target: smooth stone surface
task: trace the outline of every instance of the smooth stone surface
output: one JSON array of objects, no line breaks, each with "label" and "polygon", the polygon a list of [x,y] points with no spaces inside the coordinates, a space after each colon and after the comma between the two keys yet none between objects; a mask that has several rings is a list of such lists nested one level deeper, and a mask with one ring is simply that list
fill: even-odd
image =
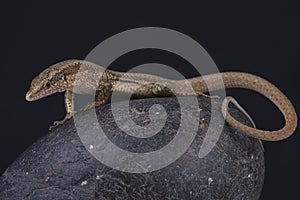
[{"label": "smooth stone surface", "polygon": [[[240,199],[258,199],[262,188],[264,176],[264,158],[262,147],[258,140],[246,136],[234,130],[225,124],[223,131],[216,145],[208,155],[203,158],[198,157],[199,150],[205,136],[210,118],[210,99],[199,97],[199,104],[201,109],[200,116],[201,123],[194,141],[185,153],[177,160],[164,168],[152,172],[140,173],[129,173],[116,170],[106,166],[97,160],[86,150],[77,133],[73,121],[69,121],[63,125],[51,131],[35,143],[16,159],[0,178],[0,199],[10,199],[14,200],[25,199],[33,200],[38,199],[62,199],[66,200],[71,199],[159,199]],[[163,105],[167,112],[168,116],[165,126],[159,133],[152,137],[140,139],[128,135],[119,129],[115,122],[111,112],[109,104],[96,109],[99,123],[109,139],[119,147],[128,151],[143,153],[159,149],[171,142],[177,132],[181,116],[178,101],[174,98],[155,98],[149,99],[132,100],[130,112],[132,120],[141,126],[149,125],[150,121],[148,110],[154,104]],[[87,129],[86,134],[96,135],[98,129],[95,124],[90,124],[94,111],[88,111],[77,115],[77,125]],[[249,124],[248,120],[235,109],[230,109],[233,116],[237,117],[241,122]],[[213,117],[211,127],[214,131],[221,123],[218,117]],[[214,99],[212,103],[220,108],[220,100]],[[88,147],[92,150],[98,148],[96,144]],[[112,161],[117,157],[111,156]],[[190,114],[191,120],[194,115]]]}]

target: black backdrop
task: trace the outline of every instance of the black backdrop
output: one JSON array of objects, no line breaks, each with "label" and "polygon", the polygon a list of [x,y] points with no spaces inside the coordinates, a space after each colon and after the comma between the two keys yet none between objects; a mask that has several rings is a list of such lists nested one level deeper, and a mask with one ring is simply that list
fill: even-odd
[{"label": "black backdrop", "polygon": [[[263,3],[249,4],[242,4],[235,2],[192,3],[188,1],[180,4],[173,1],[163,2],[148,1],[144,4],[140,1],[126,3],[122,1],[106,3],[101,1],[93,2],[77,3],[73,1],[56,3],[47,3],[40,1],[26,1],[17,3],[11,3],[1,6],[1,89],[1,137],[0,143],[1,163],[0,170],[2,174],[14,159],[36,140],[46,133],[49,126],[54,120],[62,118],[64,114],[63,99],[62,93],[35,102],[29,103],[25,101],[24,96],[32,78],[49,65],[61,60],[71,58],[83,58],[99,43],[110,36],[128,29],[149,26],[155,26],[173,29],[188,35],[200,43],[209,53],[221,71],[240,71],[249,72],[263,77],[272,82],[285,92],[299,111],[300,107],[300,100],[298,92],[299,82],[298,72],[299,64],[298,55],[300,51],[300,7],[294,2],[285,1],[279,2],[271,1]],[[261,199],[298,199],[298,187],[300,176],[300,162],[298,158],[300,149],[299,128],[292,137],[280,142],[264,142],[266,165],[266,177]],[[228,94],[234,96],[253,117],[259,128],[279,128],[284,123],[280,112],[267,100],[254,92],[239,90],[229,90]],[[137,52],[115,62],[113,67],[123,66],[122,70],[147,62],[160,62],[180,69],[185,62],[173,56],[153,51],[148,52]],[[194,75],[188,65],[181,70],[189,77]]]}]

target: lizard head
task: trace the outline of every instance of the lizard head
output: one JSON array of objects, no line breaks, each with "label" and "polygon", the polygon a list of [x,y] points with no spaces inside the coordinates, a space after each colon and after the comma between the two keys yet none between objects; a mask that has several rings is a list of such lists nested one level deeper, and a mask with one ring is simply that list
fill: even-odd
[{"label": "lizard head", "polygon": [[32,80],[30,87],[27,93],[26,94],[26,100],[29,101],[33,101],[48,96],[57,92],[62,92],[66,90],[67,84],[67,79],[66,75],[62,72],[58,71],[53,71],[45,70],[42,72],[36,77]]},{"label": "lizard head", "polygon": [[69,84],[70,80],[68,82],[68,78],[67,76],[71,73],[69,69],[70,69],[69,63],[75,61],[73,60],[69,60],[61,62],[51,66],[43,71],[37,76],[32,80],[30,87],[27,93],[26,94],[26,100],[29,101],[33,101],[53,94],[59,92],[64,92],[67,88]]},{"label": "lizard head", "polygon": [[[68,88],[72,88],[78,86],[82,88],[88,89],[95,84],[95,80],[101,75],[105,69],[93,63],[86,61],[73,59],[71,60],[66,60],[55,64],[49,67],[43,71],[36,77],[32,80],[30,88],[26,94],[26,101],[33,101],[53,94],[59,92],[65,92]],[[84,77],[84,82],[79,78]],[[77,78],[77,82],[74,80]]]}]

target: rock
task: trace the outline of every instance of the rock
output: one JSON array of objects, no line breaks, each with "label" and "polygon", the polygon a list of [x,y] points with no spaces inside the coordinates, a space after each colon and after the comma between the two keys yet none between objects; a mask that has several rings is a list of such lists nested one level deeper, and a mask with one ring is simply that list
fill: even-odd
[{"label": "rock", "polygon": [[[95,114],[93,110],[80,113],[76,116],[76,125],[82,128],[86,128],[85,135],[79,137],[74,126],[74,121],[71,120],[48,133],[29,148],[7,169],[0,179],[0,199],[45,199],[99,199],[103,200],[116,199],[186,199],[258,199],[262,188],[264,176],[264,159],[263,150],[259,140],[248,137],[234,130],[225,124],[219,140],[207,156],[199,158],[199,151],[206,133],[211,116],[210,107],[210,99],[199,97],[198,99],[201,110],[200,115],[200,125],[194,140],[187,150],[179,158],[163,168],[151,171],[152,165],[146,165],[141,167],[139,172],[132,173],[127,171],[134,170],[137,166],[135,162],[127,163],[127,158],[118,157],[106,144],[101,144],[95,140],[98,130],[96,123],[90,123]],[[148,111],[151,106],[155,104],[163,105],[166,110],[167,118],[162,130],[157,134],[151,137],[137,138],[127,134],[119,129],[112,115],[110,104],[95,109],[100,124],[109,139],[117,146],[127,151],[143,154],[160,150],[174,140],[183,114],[180,111],[179,103],[176,98],[150,98],[130,101],[130,107],[131,119],[140,126],[145,126],[151,123],[149,113],[160,115],[163,111],[152,110]],[[116,170],[103,164],[88,152],[98,151],[112,154],[106,158],[106,162],[128,164],[129,168]],[[230,108],[230,112],[242,122],[249,125],[249,121],[239,112],[235,108]],[[210,127],[213,132],[222,124],[220,117],[213,117]],[[161,159],[154,166],[172,157],[173,151],[159,154]],[[187,112],[188,121],[192,121],[195,117],[193,113]],[[220,108],[220,100],[213,99],[212,104]],[[80,138],[86,143],[87,150]],[[158,118],[158,122],[163,122],[163,119]],[[185,135],[190,133],[185,131]]]}]

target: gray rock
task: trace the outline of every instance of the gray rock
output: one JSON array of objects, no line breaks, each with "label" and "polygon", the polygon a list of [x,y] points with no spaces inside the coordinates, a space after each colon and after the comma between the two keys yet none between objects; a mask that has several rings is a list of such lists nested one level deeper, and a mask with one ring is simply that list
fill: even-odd
[{"label": "gray rock", "polygon": [[[200,115],[201,124],[193,142],[181,157],[169,165],[159,170],[143,173],[130,173],[116,170],[103,164],[92,156],[80,140],[72,120],[51,131],[26,150],[5,172],[0,179],[0,199],[11,199],[15,200],[22,199],[100,199],[106,200],[111,199],[197,199],[258,199],[262,188],[264,176],[264,165],[263,150],[259,141],[237,132],[225,124],[221,136],[210,153],[203,158],[198,158],[199,150],[204,138],[211,117],[210,106],[210,99],[198,97],[201,110]],[[163,105],[167,113],[166,123],[162,130],[154,136],[147,138],[136,138],[125,133],[118,128],[111,113],[110,104],[96,109],[99,123],[109,139],[116,145],[125,150],[138,153],[144,153],[157,150],[169,144],[174,139],[180,124],[181,116],[178,101],[174,98],[154,98],[148,99],[132,100],[130,104],[131,119],[140,126],[145,126],[151,122],[148,111],[153,104]],[[86,141],[93,142],[93,138],[97,132],[96,125],[89,122],[95,113],[91,111],[78,113],[75,124],[86,129]],[[230,108],[230,112],[243,123],[250,124],[248,120],[234,108]],[[220,117],[213,117],[210,126],[214,131],[221,124]],[[220,108],[220,100],[213,99],[212,104]],[[97,143],[91,146],[86,145],[91,151],[98,149]],[[110,162],[120,158],[112,156]],[[191,111],[190,120],[194,117]],[[106,148],[105,144],[99,148]]]}]

